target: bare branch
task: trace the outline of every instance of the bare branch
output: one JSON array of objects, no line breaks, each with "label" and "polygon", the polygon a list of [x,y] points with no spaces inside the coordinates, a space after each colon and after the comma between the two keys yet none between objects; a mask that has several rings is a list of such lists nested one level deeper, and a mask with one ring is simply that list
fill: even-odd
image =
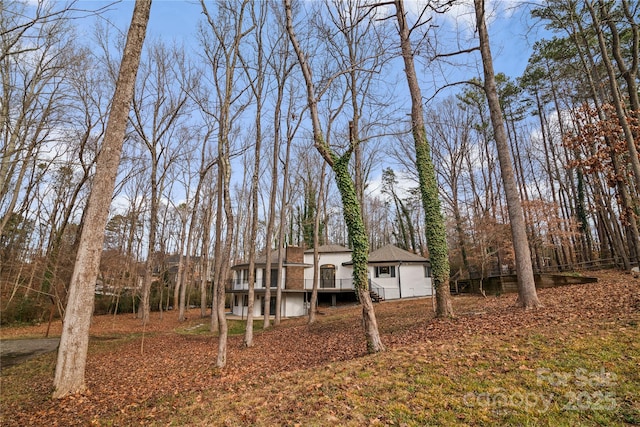
[{"label": "bare branch", "polygon": [[484,91],[484,87],[481,83],[476,80],[467,80],[465,81],[459,81],[452,83],[446,84],[438,88],[431,97],[427,98],[425,104],[427,104],[437,97],[439,93],[443,91],[448,88],[457,86],[462,85],[471,85],[481,89]]},{"label": "bare branch", "polygon": [[474,47],[453,52],[448,53],[438,54],[432,57],[432,60],[435,60],[441,58],[451,57],[463,54],[475,52],[473,51],[479,51],[479,46],[474,46]]}]

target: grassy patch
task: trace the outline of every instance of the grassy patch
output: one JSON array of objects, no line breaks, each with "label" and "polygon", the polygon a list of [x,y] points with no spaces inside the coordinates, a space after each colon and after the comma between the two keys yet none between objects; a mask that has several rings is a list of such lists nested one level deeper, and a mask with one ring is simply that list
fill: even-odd
[{"label": "grassy patch", "polygon": [[[235,335],[243,335],[246,330],[246,320],[228,320],[227,322],[228,330],[228,334],[232,336]],[[253,321],[253,327],[254,333],[258,333],[262,331],[263,323],[263,319],[257,319]]]},{"label": "grassy patch", "polygon": [[[30,406],[36,407],[49,399],[52,392],[52,380],[55,369],[56,357],[56,353],[49,353],[34,358],[18,365],[3,369],[0,378],[0,406],[3,413],[13,407],[20,407],[25,401]],[[1,420],[0,424],[5,425]]]},{"label": "grassy patch", "polygon": [[[210,322],[205,322],[178,328],[175,332],[186,335],[211,335],[210,326]],[[229,319],[227,322],[229,336],[244,335],[246,328],[246,320],[241,320]],[[253,323],[254,333],[259,333],[262,331],[263,323],[263,319],[256,319]]]},{"label": "grassy patch", "polygon": [[204,424],[245,425],[326,425],[330,423],[345,425],[403,425],[412,426],[435,425],[535,425],[562,426],[585,425],[622,425],[640,422],[640,376],[638,369],[640,350],[640,332],[638,327],[608,328],[604,324],[601,332],[595,332],[589,336],[557,336],[556,332],[540,333],[515,339],[499,337],[474,337],[468,340],[433,347],[422,345],[332,365],[319,369],[279,375],[266,379],[263,384],[254,384],[239,393],[199,395],[200,402],[181,407],[176,415],[180,418],[205,415]]}]

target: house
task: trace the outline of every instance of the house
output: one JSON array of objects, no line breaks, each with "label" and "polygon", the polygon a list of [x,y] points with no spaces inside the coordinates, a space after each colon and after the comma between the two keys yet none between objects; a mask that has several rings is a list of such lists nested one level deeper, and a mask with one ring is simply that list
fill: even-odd
[{"label": "house", "polygon": [[[431,273],[429,260],[392,245],[388,245],[369,254],[369,274],[371,295],[375,301],[426,296],[432,295]],[[313,285],[314,265],[314,249],[304,250],[298,247],[288,246],[285,251],[282,274],[278,276],[277,261],[277,251],[272,251],[271,266],[271,290],[270,313],[275,313],[275,294],[278,286],[282,287],[281,310],[282,316],[289,317],[301,316],[307,314]],[[350,249],[339,245],[325,245],[318,248],[319,256],[318,264],[319,268],[318,303],[335,306],[340,302],[356,302],[356,294],[353,284],[353,270]],[[248,304],[248,262],[232,266],[233,278],[226,291],[232,295],[232,313],[246,317]],[[264,281],[266,267],[266,256],[257,257],[255,265],[256,270],[254,312],[254,316],[261,316],[264,312],[266,287]]]},{"label": "house", "polygon": [[425,258],[392,245],[387,245],[369,254],[368,265],[371,291],[377,293],[384,299],[394,299],[431,296],[433,292],[431,274],[431,266],[429,260]]},{"label": "house", "polygon": [[[305,284],[305,269],[314,267],[305,263],[303,248],[292,246],[288,246],[285,251],[282,274],[278,274],[278,250],[272,251],[270,264],[271,274],[269,286],[271,291],[270,306],[270,313],[275,313],[276,296],[277,286],[281,287],[282,292],[281,305],[281,316],[292,317],[304,315],[307,311]],[[232,295],[232,312],[237,315],[246,316],[248,304],[248,289],[249,263],[234,264],[231,269],[233,277],[225,292]],[[264,312],[265,303],[266,255],[256,257],[255,266],[255,286],[254,316],[261,316]]]},{"label": "house", "polygon": [[190,261],[189,266],[186,265],[187,257],[183,255],[182,257],[178,254],[173,254],[166,257],[162,260],[162,268],[158,266],[154,268],[154,276],[159,273],[166,274],[166,278],[173,286],[178,282],[178,274],[180,271],[180,263],[182,263],[183,272],[187,273],[191,280],[196,283],[200,282],[202,275],[202,265],[200,256],[193,256],[189,257]]}]

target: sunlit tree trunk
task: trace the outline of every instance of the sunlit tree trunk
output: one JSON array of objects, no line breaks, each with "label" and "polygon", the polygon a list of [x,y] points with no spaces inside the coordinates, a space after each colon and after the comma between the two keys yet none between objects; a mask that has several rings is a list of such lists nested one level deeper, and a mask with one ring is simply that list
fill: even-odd
[{"label": "sunlit tree trunk", "polygon": [[[213,217],[213,194],[208,192],[206,196],[206,206],[203,213],[203,236],[201,244],[201,267],[200,290],[200,317],[205,319],[207,310],[207,295],[208,285],[211,278],[211,263],[209,258],[210,250],[210,240],[211,228]],[[213,295],[212,297],[212,312],[215,306],[213,304]]]},{"label": "sunlit tree trunk", "polygon": [[265,268],[263,276],[263,285],[265,288],[263,318],[263,329],[270,328],[271,273],[273,232],[276,212],[275,206],[278,189],[279,155],[280,149],[280,125],[281,111],[284,89],[283,81],[276,76],[278,83],[276,100],[274,108],[274,138],[271,182],[269,198],[269,206],[267,216],[266,238],[265,247]]},{"label": "sunlit tree trunk", "polygon": [[489,38],[486,26],[484,0],[474,0],[477,27],[484,72],[484,86],[490,111],[491,119],[493,126],[498,155],[507,204],[515,254],[518,279],[518,304],[526,308],[535,308],[541,305],[537,296],[528,241],[522,208],[515,179],[499,100],[495,80],[495,76],[489,42]]},{"label": "sunlit tree trunk", "polygon": [[349,162],[353,149],[352,145],[346,153],[339,157],[332,151],[324,139],[321,129],[315,87],[310,66],[294,32],[291,4],[291,0],[283,0],[286,14],[286,27],[289,38],[297,56],[306,83],[308,107],[311,115],[314,143],[315,147],[335,173],[336,183],[342,199],[345,220],[353,247],[352,257],[354,286],[362,305],[363,320],[368,352],[381,352],[385,349],[380,337],[374,309],[369,290],[367,269],[369,245],[354,184],[349,172]]},{"label": "sunlit tree trunk", "polygon": [[96,166],[95,178],[87,206],[85,221],[78,248],[78,253],[70,287],[55,371],[53,397],[58,398],[86,391],[85,374],[91,316],[94,308],[95,286],[106,224],[120,158],[130,106],[151,6],[151,0],[136,0],[123,55],[104,140]]},{"label": "sunlit tree trunk", "polygon": [[[212,327],[218,325],[218,351],[216,366],[222,369],[226,364],[228,330],[225,309],[225,286],[229,275],[231,250],[234,236],[234,217],[230,192],[231,170],[231,134],[235,114],[232,108],[237,100],[235,91],[238,77],[236,73],[238,66],[241,41],[246,35],[243,25],[248,0],[238,3],[221,1],[216,4],[217,15],[212,15],[205,1],[201,0],[200,4],[207,21],[207,29],[213,33],[213,41],[208,39],[203,31],[203,40],[206,45],[216,88],[218,139],[218,190],[216,224],[216,238],[214,258],[215,262],[214,271],[215,280],[214,285],[216,297],[215,307],[212,311]],[[230,33],[226,28],[233,28]]]},{"label": "sunlit tree trunk", "polygon": [[[285,158],[283,170],[283,180],[281,198],[281,206],[279,224],[279,229],[277,271],[278,277],[276,291],[276,301],[274,321],[274,325],[279,325],[281,321],[282,290],[284,285],[283,266],[285,259],[285,241],[286,215],[289,210],[289,171],[291,152],[291,148],[293,141],[293,136],[290,131],[291,127],[290,124],[291,116],[287,114],[287,128],[286,143]],[[270,301],[266,301],[265,305]]]}]

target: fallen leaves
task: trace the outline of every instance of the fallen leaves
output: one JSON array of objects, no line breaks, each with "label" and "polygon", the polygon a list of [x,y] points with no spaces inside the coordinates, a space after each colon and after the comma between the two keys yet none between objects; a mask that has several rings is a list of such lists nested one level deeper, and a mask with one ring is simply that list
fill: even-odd
[{"label": "fallen leaves", "polygon": [[[91,325],[92,336],[86,376],[90,394],[58,400],[49,399],[53,360],[52,355],[42,356],[51,363],[48,373],[34,376],[31,384],[12,384],[12,396],[3,396],[1,425],[100,425],[100,419],[116,420],[119,425],[165,423],[172,418],[172,408],[185,405],[204,406],[202,391],[212,390],[233,395],[269,382],[270,376],[312,368],[319,369],[333,362],[345,361],[363,356],[366,351],[359,306],[326,311],[328,315],[319,317],[317,324],[308,326],[305,319],[288,319],[280,327],[256,334],[254,348],[244,348],[241,336],[229,337],[227,367],[221,370],[214,367],[218,339],[209,335],[182,335],[175,332],[176,328],[194,328],[203,322],[194,315],[191,324],[180,324],[169,312],[160,320],[157,313],[145,330],[144,354],[140,354],[142,326],[131,314],[96,317]],[[376,312],[384,343],[391,349],[401,349],[410,358],[446,358],[465,352],[465,339],[486,336],[501,337],[510,357],[522,371],[532,371],[525,352],[508,342],[511,336],[527,337],[530,330],[541,326],[558,329],[557,341],[562,342],[566,324],[587,331],[593,321],[637,314],[640,300],[638,284],[620,273],[600,271],[598,283],[539,290],[539,296],[545,308],[525,311],[514,307],[516,295],[487,298],[464,296],[454,298],[457,317],[452,319],[433,319],[430,299],[376,304]],[[308,394],[348,393],[352,386],[350,379],[369,375],[365,365],[362,372],[349,373],[339,390],[328,389],[321,383],[312,383],[307,389]],[[255,403],[275,405],[285,412],[297,403],[289,402],[284,394],[275,393]],[[41,327],[2,329],[2,336],[36,335]],[[2,371],[3,395],[9,382],[20,378],[20,366]],[[376,415],[362,422],[371,426],[389,421]],[[483,362],[478,352],[472,352],[466,360],[470,364]],[[242,418],[249,424],[254,420],[252,413],[245,413]],[[27,393],[26,389],[37,390],[39,394]],[[183,401],[190,394],[190,402]]]}]

